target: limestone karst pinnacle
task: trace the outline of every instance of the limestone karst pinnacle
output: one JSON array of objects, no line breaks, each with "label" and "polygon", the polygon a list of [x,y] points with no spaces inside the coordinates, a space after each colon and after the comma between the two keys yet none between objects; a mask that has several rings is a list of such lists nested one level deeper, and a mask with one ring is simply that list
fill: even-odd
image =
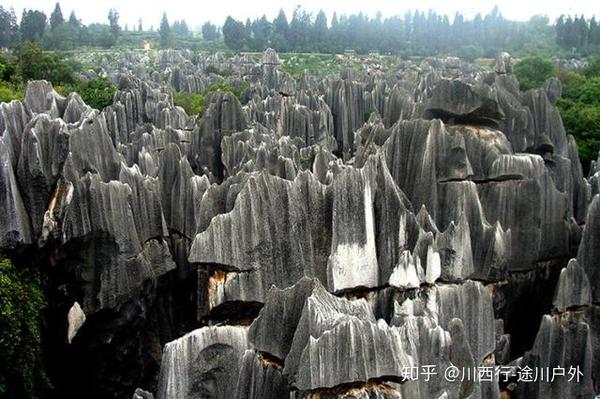
[{"label": "limestone karst pinnacle", "polygon": [[[32,252],[52,276],[53,316],[67,362],[57,378],[67,380],[65,396],[88,389],[91,397],[178,398],[375,398],[500,398],[590,397],[600,391],[598,251],[600,207],[597,165],[588,180],[583,175],[573,138],[566,136],[555,102],[562,90],[555,80],[543,88],[520,92],[508,53],[501,53],[492,72],[453,58],[401,63],[389,70],[349,71],[320,79],[305,74],[298,82],[282,70],[278,54],[270,48],[261,57],[205,55],[193,61],[189,51],[163,50],[148,54],[122,53],[118,65],[107,60],[102,66],[117,86],[113,104],[100,111],[90,108],[76,93],[62,98],[47,81],[29,81],[24,100],[0,105],[0,247],[18,258]],[[441,372],[449,367],[505,366],[514,372],[526,364],[532,367],[577,366],[585,374],[579,385],[562,382],[448,381],[441,373],[428,380],[411,380],[408,369],[432,366]],[[203,116],[191,115],[173,104],[171,90],[199,93],[216,81],[249,88],[240,96],[218,90],[207,97]],[[225,66],[232,74],[204,73],[207,65]]]}]

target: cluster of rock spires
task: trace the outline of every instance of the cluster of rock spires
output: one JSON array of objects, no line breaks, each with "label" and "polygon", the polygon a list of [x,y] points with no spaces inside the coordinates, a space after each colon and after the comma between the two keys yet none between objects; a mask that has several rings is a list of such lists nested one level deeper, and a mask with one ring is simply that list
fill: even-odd
[{"label": "cluster of rock spires", "polygon": [[[500,54],[492,72],[456,59],[427,59],[419,64],[404,62],[391,69],[344,70],[339,77],[293,79],[281,70],[279,56],[269,48],[258,62],[246,55],[227,59],[219,54],[194,58],[189,52],[168,50],[154,54],[128,53],[98,60],[119,87],[112,105],[100,111],[89,108],[76,93],[61,98],[47,81],[28,82],[24,101],[0,104],[0,248],[22,263],[35,261],[50,277],[50,360],[62,368],[51,375],[64,396],[109,397],[162,398],[501,398],[590,397],[600,392],[600,265],[600,159],[585,179],[573,137],[567,136],[555,104],[561,93],[560,81],[552,79],[541,89],[520,92],[508,53]],[[240,99],[228,92],[212,93],[203,116],[192,116],[173,104],[170,91],[200,92],[219,79],[233,86],[250,84]],[[519,369],[557,367],[581,369],[581,381],[518,381]],[[448,367],[470,368],[502,366],[510,370],[510,378],[449,380],[443,373]],[[434,368],[437,374],[415,378],[414,371]]]}]

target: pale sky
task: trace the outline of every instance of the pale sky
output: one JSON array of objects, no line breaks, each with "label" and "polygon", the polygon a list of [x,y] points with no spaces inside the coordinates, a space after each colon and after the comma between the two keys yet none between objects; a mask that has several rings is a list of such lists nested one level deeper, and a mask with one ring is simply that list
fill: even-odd
[{"label": "pale sky", "polygon": [[[249,16],[252,20],[265,14],[271,20],[282,7],[290,20],[294,8],[299,4],[306,10],[315,14],[322,8],[327,14],[329,19],[335,10],[340,14],[348,14],[362,12],[373,16],[380,10],[384,17],[398,14],[402,15],[408,10],[433,10],[452,17],[457,10],[467,17],[473,17],[477,12],[488,13],[497,3],[504,17],[516,20],[526,20],[537,14],[545,14],[553,20],[562,14],[583,14],[590,18],[593,14],[600,18],[600,2],[596,0],[429,0],[410,1],[394,0],[351,0],[337,1],[315,0],[227,0],[221,1],[187,0],[171,0],[167,1],[155,0],[61,0],[60,5],[66,20],[72,9],[85,24],[93,22],[107,22],[108,10],[113,7],[119,10],[121,27],[128,23],[130,28],[136,24],[140,16],[143,20],[145,30],[152,25],[157,28],[164,10],[167,14],[170,22],[179,19],[185,19],[189,26],[194,28],[209,20],[218,25],[222,25],[228,14],[243,21]],[[19,21],[23,8],[43,10],[48,16],[54,8],[55,0],[0,0],[0,4],[5,7],[14,7]]]}]

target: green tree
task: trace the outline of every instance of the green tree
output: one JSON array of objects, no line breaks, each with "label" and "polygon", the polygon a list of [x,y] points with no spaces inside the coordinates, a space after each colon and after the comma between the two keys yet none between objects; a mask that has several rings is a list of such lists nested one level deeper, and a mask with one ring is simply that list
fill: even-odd
[{"label": "green tree", "polygon": [[39,396],[44,386],[45,377],[41,360],[41,312],[45,306],[45,301],[41,285],[39,274],[31,270],[18,270],[9,260],[0,258],[0,360],[0,396],[34,398]]},{"label": "green tree", "polygon": [[87,37],[85,41],[88,45],[97,46],[105,48],[110,48],[116,44],[116,38],[111,31],[111,27],[105,24],[92,23],[87,27],[85,36]]},{"label": "green tree", "polygon": [[173,25],[173,33],[174,33],[179,36],[184,37],[189,36],[190,34],[190,29],[185,21],[185,19],[180,20],[182,21],[176,21]]},{"label": "green tree", "polygon": [[558,76],[563,86],[563,97],[557,102],[562,118],[564,127],[568,134],[572,134],[576,140],[582,164],[586,173],[589,168],[591,161],[596,159],[600,150],[600,68],[596,69],[593,61],[585,71],[588,76],[570,71],[559,71]]},{"label": "green tree", "polygon": [[276,18],[273,20],[272,37],[270,41],[272,46],[279,51],[287,51],[289,48],[289,26],[287,18],[284,11],[281,9],[278,14]]},{"label": "green tree", "polygon": [[78,45],[78,29],[69,24],[63,24],[46,33],[42,41],[44,48],[48,49],[63,50],[72,50]]},{"label": "green tree", "polygon": [[22,93],[16,90],[8,84],[5,82],[0,82],[0,102],[9,102],[13,100],[21,100],[24,98],[23,97]]},{"label": "green tree", "polygon": [[42,39],[46,26],[46,16],[43,12],[35,10],[23,10],[23,14],[21,20],[20,27],[21,39],[29,41],[39,41]]},{"label": "green tree", "polygon": [[242,50],[246,41],[246,30],[244,25],[242,22],[235,20],[229,16],[228,16],[223,27],[223,34],[225,45],[229,48],[233,50],[238,51]]},{"label": "green tree", "polygon": [[74,11],[72,11],[69,18],[68,23],[71,26],[78,29],[81,28],[82,25],[78,18],[76,16]]},{"label": "green tree", "polygon": [[311,15],[298,6],[294,11],[290,25],[290,45],[297,51],[305,51],[310,41],[311,37],[310,33],[312,29]]},{"label": "green tree", "polygon": [[168,21],[166,13],[163,13],[159,29],[160,43],[161,47],[166,48],[171,46],[172,42],[172,35],[171,28]]},{"label": "green tree", "polygon": [[17,70],[23,81],[44,79],[49,81],[56,85],[73,83],[75,80],[71,67],[61,60],[57,55],[53,54],[44,53],[38,45],[32,42],[24,42],[18,47],[16,52],[17,58]]},{"label": "green tree", "polygon": [[14,10],[14,9],[7,10],[0,6],[0,47],[11,47],[18,39],[19,33],[16,16]]},{"label": "green tree", "polygon": [[264,14],[260,19],[256,20],[252,23],[253,44],[253,48],[257,51],[263,51],[269,44],[269,39],[271,35],[271,31],[272,27],[270,22],[269,22]]},{"label": "green tree", "polygon": [[517,62],[514,68],[514,72],[519,81],[521,90],[526,90],[541,87],[547,79],[555,75],[555,69],[553,64],[549,60],[536,56],[531,57],[527,57]]},{"label": "green tree", "polygon": [[112,7],[109,11],[108,17],[110,29],[110,31],[114,38],[116,43],[121,31],[121,28],[119,24],[119,14],[117,10],[113,8]]},{"label": "green tree", "polygon": [[585,76],[589,78],[598,77],[600,77],[600,57],[597,57],[588,63],[588,64],[582,71]]},{"label": "green tree", "polygon": [[64,24],[64,19],[59,3],[57,2],[53,11],[50,16],[50,25],[52,30],[56,29]]},{"label": "green tree", "polygon": [[185,20],[178,21],[176,20],[173,25],[172,30],[173,33],[178,36],[183,37],[189,36],[190,33],[189,28]]},{"label": "green tree", "polygon": [[217,39],[218,37],[217,27],[209,21],[207,21],[202,25],[201,29],[203,39],[209,41],[213,41]]},{"label": "green tree", "polygon": [[316,45],[321,51],[326,51],[327,47],[326,41],[328,37],[328,32],[327,19],[326,15],[323,10],[320,10],[315,19],[313,31],[313,41]]}]

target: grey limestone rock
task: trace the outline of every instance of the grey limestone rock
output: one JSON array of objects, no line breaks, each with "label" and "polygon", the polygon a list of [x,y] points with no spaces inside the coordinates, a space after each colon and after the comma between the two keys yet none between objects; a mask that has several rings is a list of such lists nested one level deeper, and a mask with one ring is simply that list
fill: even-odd
[{"label": "grey limestone rock", "polygon": [[498,74],[510,74],[513,72],[512,65],[512,58],[510,54],[505,52],[500,52],[497,56],[493,67],[495,72]]},{"label": "grey limestone rock", "polygon": [[231,398],[235,397],[241,361],[248,347],[247,336],[247,327],[223,326],[221,327],[205,327],[191,332],[180,338],[165,345],[161,366],[157,399],[186,398],[207,395],[217,398]]},{"label": "grey limestone rock", "polygon": [[134,393],[132,399],[154,399],[154,395],[151,393],[142,389],[138,388],[137,388]]},{"label": "grey limestone rock", "polygon": [[[592,345],[591,326],[584,320],[580,320],[569,315],[565,317],[544,315],[531,352],[526,354],[521,365],[522,370],[527,367],[532,370],[560,366],[566,369],[564,377],[558,377],[553,381],[547,378],[532,382],[519,384],[517,398],[576,397],[592,397],[594,393],[592,377],[592,363],[594,356]],[[568,370],[572,367],[580,372],[569,381]]]},{"label": "grey limestone rock", "polygon": [[598,259],[600,259],[600,198],[597,194],[593,199],[589,209],[581,241],[577,255],[577,260],[580,266],[584,269],[591,286],[592,301],[596,303],[600,301],[600,269],[598,266]]},{"label": "grey limestone rock", "polygon": [[263,355],[252,350],[247,350],[242,358],[237,387],[236,399],[271,399],[288,398],[290,394],[290,389],[281,373],[281,366]]},{"label": "grey limestone rock", "polygon": [[580,267],[576,259],[572,259],[565,268],[561,270],[553,302],[554,307],[560,312],[563,312],[569,308],[574,307],[587,305],[591,304],[591,292],[590,283],[584,269]]},{"label": "grey limestone rock", "polygon": [[265,352],[281,360],[285,359],[289,351],[307,298],[312,294],[315,282],[307,278],[303,278],[293,286],[282,290],[275,287],[272,287],[267,294],[265,305],[251,326],[248,334],[249,340],[258,351]]},{"label": "grey limestone rock", "polygon": [[67,323],[68,327],[67,336],[67,342],[70,344],[75,337],[78,331],[83,325],[86,319],[86,316],[79,304],[80,303],[75,302],[71,307],[67,315]]},{"label": "grey limestone rock", "polygon": [[425,108],[425,116],[429,118],[440,118],[444,120],[453,120],[459,123],[483,124],[486,125],[490,124],[494,125],[504,118],[504,114],[499,106],[496,94],[489,86],[473,86],[459,80],[449,80],[443,79],[438,82],[433,91],[432,95]]},{"label": "grey limestone rock", "polygon": [[[226,269],[245,272],[237,276],[256,282],[246,287],[258,297],[248,296],[263,301],[265,293],[273,283],[280,288],[291,286],[305,275],[319,278],[322,282],[327,282],[326,271],[327,259],[330,250],[331,224],[331,203],[326,188],[310,173],[300,173],[293,182],[263,173],[250,176],[240,193],[231,212],[215,216],[206,230],[196,235],[190,250],[190,262],[223,265]],[[245,295],[242,289],[237,295]]]}]

